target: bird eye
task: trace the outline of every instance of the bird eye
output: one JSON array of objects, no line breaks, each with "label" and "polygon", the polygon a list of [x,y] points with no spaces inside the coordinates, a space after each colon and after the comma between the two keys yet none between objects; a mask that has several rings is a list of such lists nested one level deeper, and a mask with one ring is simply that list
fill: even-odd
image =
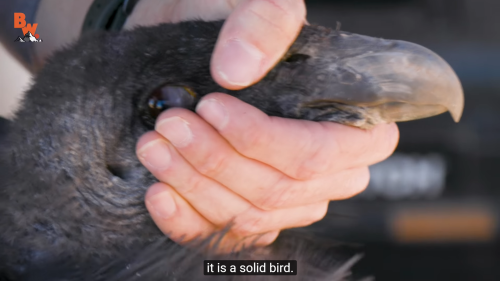
[{"label": "bird eye", "polygon": [[158,88],[154,90],[150,96],[147,101],[147,107],[151,118],[155,119],[159,116],[161,112],[169,108],[176,107],[180,107],[190,109],[194,108],[195,103],[197,96],[195,92],[190,88],[183,86],[178,86],[167,85]]}]

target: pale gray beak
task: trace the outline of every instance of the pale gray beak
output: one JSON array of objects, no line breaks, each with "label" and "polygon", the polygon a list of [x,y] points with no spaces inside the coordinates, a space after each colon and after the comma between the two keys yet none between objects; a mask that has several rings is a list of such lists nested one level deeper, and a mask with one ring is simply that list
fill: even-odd
[{"label": "pale gray beak", "polygon": [[[302,104],[302,114],[306,114],[319,121],[328,120],[364,128],[369,128],[376,124],[411,120],[429,117],[449,111],[456,122],[460,120],[464,104],[464,97],[461,83],[452,68],[438,55],[426,48],[409,42],[382,39],[344,32],[337,32],[327,41],[315,46],[322,51],[315,54],[307,44],[296,52],[309,54],[311,65],[322,65],[322,71],[316,72],[317,78],[315,89]],[[339,119],[339,113],[354,113],[357,117],[351,120]],[[324,53],[332,54],[325,57]]]}]

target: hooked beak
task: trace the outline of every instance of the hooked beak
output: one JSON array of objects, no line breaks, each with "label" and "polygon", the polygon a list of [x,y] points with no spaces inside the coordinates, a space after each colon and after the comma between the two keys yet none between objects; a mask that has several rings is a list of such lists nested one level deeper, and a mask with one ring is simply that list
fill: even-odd
[{"label": "hooked beak", "polygon": [[333,77],[322,94],[323,98],[315,97],[303,107],[315,107],[330,102],[363,109],[364,119],[370,119],[367,125],[353,125],[361,127],[369,127],[374,124],[413,120],[432,116],[449,111],[456,122],[460,120],[463,111],[464,101],[463,91],[459,80],[452,68],[440,57],[433,52],[419,45],[402,41],[387,40],[344,32],[340,32],[337,36],[333,37],[329,47],[335,55],[328,65],[329,77]]}]

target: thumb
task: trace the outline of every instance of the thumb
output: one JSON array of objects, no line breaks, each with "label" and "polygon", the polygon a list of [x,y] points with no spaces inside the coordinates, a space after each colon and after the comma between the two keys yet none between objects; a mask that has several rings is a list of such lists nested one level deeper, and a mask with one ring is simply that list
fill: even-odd
[{"label": "thumb", "polygon": [[259,80],[275,65],[295,39],[305,21],[306,10],[304,0],[243,0],[229,16],[222,29],[212,57],[211,72],[215,81],[225,88],[236,90],[251,85]]}]

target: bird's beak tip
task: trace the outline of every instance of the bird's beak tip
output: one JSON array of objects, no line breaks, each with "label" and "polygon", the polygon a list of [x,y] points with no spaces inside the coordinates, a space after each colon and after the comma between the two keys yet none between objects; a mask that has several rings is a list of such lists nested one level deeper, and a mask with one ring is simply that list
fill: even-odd
[{"label": "bird's beak tip", "polygon": [[462,101],[462,105],[458,107],[455,109],[451,109],[449,110],[450,114],[455,122],[458,123],[461,119],[463,112],[463,103]]},{"label": "bird's beak tip", "polygon": [[459,79],[455,73],[450,66],[450,75],[453,75],[454,79],[452,90],[448,93],[449,101],[446,105],[449,112],[455,122],[457,123],[460,121],[463,114],[464,104],[464,92],[461,84]]}]

